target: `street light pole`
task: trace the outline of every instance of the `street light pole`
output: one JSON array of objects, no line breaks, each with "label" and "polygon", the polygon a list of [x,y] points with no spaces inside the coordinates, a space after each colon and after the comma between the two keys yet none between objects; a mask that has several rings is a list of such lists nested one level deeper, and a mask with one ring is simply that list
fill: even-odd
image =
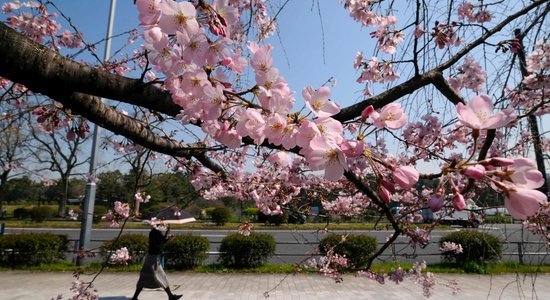
[{"label": "street light pole", "polygon": [[[89,176],[86,188],[82,218],[79,245],[79,250],[82,249],[86,250],[90,248],[91,233],[95,200],[96,192],[96,186],[95,179],[98,153],[99,149],[99,137],[101,128],[97,125],[94,126],[93,138],[89,170]],[[115,14],[116,0],[111,0],[108,23],[104,55],[104,62],[106,63],[110,56],[111,39]],[[77,265],[80,266],[84,264],[84,256],[80,255],[77,258]]]}]

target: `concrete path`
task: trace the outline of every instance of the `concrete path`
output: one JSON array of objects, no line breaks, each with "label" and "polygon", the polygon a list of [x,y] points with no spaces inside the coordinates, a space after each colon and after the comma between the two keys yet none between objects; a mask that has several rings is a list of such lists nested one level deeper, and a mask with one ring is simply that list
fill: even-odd
[{"label": "concrete path", "polygon": [[[168,278],[175,293],[184,295],[182,299],[238,299],[303,300],[370,299],[381,300],[424,299],[422,286],[407,279],[398,285],[391,282],[381,285],[371,280],[350,275],[345,276],[342,283],[336,283],[331,279],[318,275],[289,275],[285,278],[285,274],[210,274],[186,272],[169,272]],[[504,275],[492,276],[470,275],[436,274],[436,288],[431,299],[466,299],[470,300],[485,299],[550,299],[550,274]],[[64,299],[72,299],[70,289],[73,278],[71,272],[37,272],[8,271],[0,273],[0,300],[33,299],[48,300],[62,293]],[[94,285],[98,292],[101,300],[129,300],[133,293],[135,284],[138,278],[139,273],[103,273],[97,278]],[[140,296],[140,300],[159,299],[166,299],[165,293],[160,290],[144,290]],[[444,286],[452,279],[456,280],[461,291],[453,297],[451,289]],[[266,298],[264,293],[272,289]]]}]

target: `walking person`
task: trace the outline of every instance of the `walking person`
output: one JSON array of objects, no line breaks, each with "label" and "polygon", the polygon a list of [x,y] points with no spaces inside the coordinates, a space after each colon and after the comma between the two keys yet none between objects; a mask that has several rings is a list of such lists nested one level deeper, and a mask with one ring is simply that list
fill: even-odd
[{"label": "walking person", "polygon": [[176,295],[171,292],[166,275],[161,264],[161,256],[165,243],[173,237],[169,235],[170,228],[166,226],[166,231],[164,234],[154,225],[149,234],[149,242],[148,253],[144,261],[143,266],[140,272],[140,276],[136,286],[136,290],[131,300],[137,300],[139,295],[144,288],[152,289],[159,288],[163,288],[167,294],[169,300],[176,300],[182,297],[182,295]]}]

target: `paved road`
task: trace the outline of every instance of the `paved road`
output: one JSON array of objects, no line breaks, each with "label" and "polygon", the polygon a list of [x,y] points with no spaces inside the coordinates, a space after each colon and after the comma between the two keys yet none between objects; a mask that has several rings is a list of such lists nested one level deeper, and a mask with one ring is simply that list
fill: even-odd
[{"label": "paved road", "polygon": [[[475,230],[486,231],[506,241],[503,259],[519,261],[518,243],[523,241],[521,248],[523,262],[537,264],[543,262],[550,263],[550,254],[543,244],[540,244],[540,239],[524,230],[522,224],[500,224],[483,226]],[[255,230],[261,232],[272,234],[277,242],[276,254],[269,262],[274,263],[289,263],[294,264],[302,262],[316,252],[318,243],[325,235],[325,232],[313,231],[271,230]],[[379,261],[396,261],[412,263],[416,261],[424,260],[429,263],[439,262],[441,257],[438,242],[440,237],[452,231],[459,230],[473,230],[454,227],[449,230],[432,230],[432,241],[427,247],[414,250],[408,245],[408,239],[403,236],[399,237],[394,246],[389,248],[380,256]],[[217,258],[216,254],[221,241],[226,235],[236,230],[173,230],[173,234],[185,234],[190,233],[207,237],[210,243],[210,252],[212,253],[206,263],[213,263]],[[79,229],[58,229],[6,228],[6,233],[35,232],[53,232],[59,234],[66,234],[71,240],[79,240]],[[118,230],[110,229],[93,229],[92,234],[92,248],[101,246],[103,241],[112,239],[118,234]],[[376,238],[380,244],[393,232],[385,230],[376,231],[358,230],[353,234],[367,234]],[[145,229],[125,229],[126,233],[140,234],[147,235],[150,230]],[[342,233],[344,231],[332,231]]]},{"label": "paved road", "polygon": [[[337,284],[331,279],[318,275],[289,275],[286,279],[284,274],[209,274],[186,272],[167,273],[173,291],[184,295],[182,299],[205,300],[238,300],[242,299],[253,300],[269,299],[274,300],[332,300],[336,299],[357,300],[367,299],[406,300],[424,299],[421,285],[407,279],[396,286],[392,281],[382,285],[368,279],[345,275],[342,283]],[[547,300],[550,296],[550,274],[506,275],[493,276],[436,274],[434,294],[430,299],[438,300],[442,299],[471,300],[485,299],[489,300],[536,299]],[[46,300],[63,293],[63,299],[70,299],[72,295],[69,289],[73,278],[70,272],[64,273],[8,271],[10,272],[0,272],[0,300]],[[133,293],[139,274],[135,273],[103,273],[97,279],[94,286],[98,292],[100,300],[129,300]],[[140,296],[140,300],[167,299],[162,290],[144,290]],[[461,291],[453,297],[451,290],[445,286],[451,280],[456,280]],[[268,299],[263,295],[266,291],[270,291]]]}]

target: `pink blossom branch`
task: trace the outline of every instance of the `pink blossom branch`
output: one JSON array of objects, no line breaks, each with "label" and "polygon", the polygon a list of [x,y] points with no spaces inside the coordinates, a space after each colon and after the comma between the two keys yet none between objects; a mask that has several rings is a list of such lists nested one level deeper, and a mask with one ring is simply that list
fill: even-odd
[{"label": "pink blossom branch", "polygon": [[348,171],[347,170],[344,174],[347,179],[354,184],[357,188],[371,199],[376,205],[382,209],[385,215],[388,219],[394,231],[390,238],[373,254],[369,258],[367,262],[366,269],[369,270],[375,258],[382,254],[398,237],[402,232],[402,230],[391,212],[389,207],[361,180],[354,174]]}]

